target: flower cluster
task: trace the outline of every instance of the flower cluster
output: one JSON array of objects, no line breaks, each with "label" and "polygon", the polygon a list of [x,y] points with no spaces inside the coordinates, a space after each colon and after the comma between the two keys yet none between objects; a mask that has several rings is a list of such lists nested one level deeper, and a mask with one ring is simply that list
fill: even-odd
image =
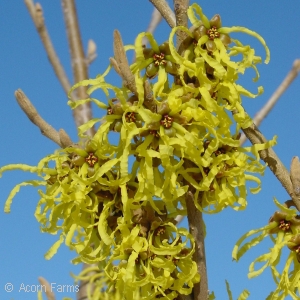
[{"label": "flower cluster", "polygon": [[[250,248],[258,244],[266,237],[270,237],[274,245],[268,252],[257,257],[250,265],[248,277],[251,278],[258,276],[268,267],[270,267],[273,277],[277,286],[275,290],[269,295],[268,299],[284,299],[288,296],[291,296],[293,300],[299,299],[299,290],[300,286],[299,282],[300,272],[300,220],[296,209],[289,208],[285,205],[280,204],[275,198],[274,200],[275,203],[280,210],[275,212],[273,216],[269,219],[269,224],[261,228],[254,230],[252,230],[242,236],[235,245],[232,255],[235,260],[239,260]],[[282,272],[277,270],[283,250],[288,248],[290,252]],[[257,263],[265,263],[258,270],[254,270]],[[251,240],[243,244],[246,239],[254,234],[254,236]]]},{"label": "flower cluster", "polygon": [[[192,4],[188,10],[189,19],[193,26],[189,29],[180,26],[173,28],[167,41],[159,46],[150,33],[140,33],[136,39],[134,47],[129,46],[124,49],[134,49],[136,60],[128,69],[136,87],[130,89],[125,79],[122,88],[107,83],[105,78],[111,69],[110,65],[103,75],[78,83],[71,89],[70,94],[79,86],[89,86],[88,95],[100,89],[107,99],[102,101],[92,98],[68,102],[72,108],[91,101],[106,114],[103,118],[91,120],[79,127],[79,136],[84,142],[59,150],[41,160],[36,167],[24,165],[9,165],[0,169],[0,174],[6,170],[19,169],[37,173],[43,180],[24,182],[14,188],[7,200],[5,210],[9,212],[12,199],[22,185],[45,186],[45,190],[39,190],[40,199],[35,214],[44,232],[61,235],[45,256],[49,259],[63,242],[79,255],[73,262],[98,263],[108,277],[107,290],[116,290],[127,299],[176,299],[178,294],[190,294],[195,283],[200,280],[196,264],[192,258],[195,246],[194,237],[185,229],[176,227],[176,215],[186,215],[185,196],[192,191],[195,205],[201,212],[216,213],[229,206],[237,210],[246,208],[246,182],[255,181],[258,186],[249,190],[254,193],[260,190],[260,179],[251,173],[263,174],[265,168],[259,161],[258,151],[275,145],[275,139],[265,143],[243,148],[239,144],[240,129],[249,127],[252,121],[243,109],[241,96],[256,97],[236,82],[248,67],[255,69],[258,78],[257,63],[261,62],[261,58],[255,55],[253,49],[230,37],[228,33],[240,31],[256,37],[264,46],[267,54],[266,63],[269,59],[269,51],[263,39],[256,33],[242,27],[222,28],[220,16],[216,15],[209,21],[197,4]],[[174,36],[178,30],[184,31],[187,37],[177,50],[174,44]],[[93,137],[87,137],[84,132],[99,123],[97,131]],[[142,41],[145,36],[149,40],[150,48],[145,48]],[[119,141],[113,144],[111,135],[118,133]],[[114,68],[121,74],[119,67],[115,61]],[[239,55],[241,61],[231,58]],[[257,94],[263,92],[260,86]]]}]

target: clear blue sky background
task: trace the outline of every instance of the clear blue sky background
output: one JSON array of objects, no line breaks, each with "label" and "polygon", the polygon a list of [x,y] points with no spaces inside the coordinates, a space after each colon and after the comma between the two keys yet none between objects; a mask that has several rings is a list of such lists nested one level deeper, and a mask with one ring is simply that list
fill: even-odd
[{"label": "clear blue sky background", "polygon": [[[14,92],[17,88],[22,88],[42,115],[55,129],[64,128],[76,142],[76,130],[70,109],[66,104],[67,98],[55,76],[23,1],[8,1],[0,0],[0,84],[1,88],[0,129],[1,134],[0,153],[0,166],[11,163],[23,163],[34,165],[44,156],[53,152],[57,147],[54,143],[42,136],[37,128],[28,120],[15,101]],[[33,176],[20,172],[10,172],[3,175],[0,181],[0,253],[1,257],[0,270],[0,299],[13,299],[17,300],[38,299],[34,293],[17,292],[21,284],[35,285],[39,276],[43,276],[50,282],[61,284],[73,284],[69,272],[79,273],[81,267],[71,265],[70,261],[75,255],[63,245],[51,261],[46,261],[43,255],[58,237],[40,233],[39,226],[33,215],[38,199],[37,191],[32,188],[23,188],[13,202],[11,214],[3,213],[4,202],[14,185]],[[262,182],[262,192],[255,196],[249,194],[247,211],[237,212],[228,209],[217,215],[205,216],[207,227],[206,250],[210,290],[215,292],[217,299],[226,299],[225,278],[230,282],[234,298],[245,288],[249,289],[251,294],[249,299],[265,299],[274,286],[269,270],[257,279],[248,280],[246,275],[250,262],[260,254],[265,253],[270,245],[266,242],[254,249],[238,263],[231,262],[231,252],[234,244],[241,235],[247,231],[265,225],[276,208],[272,200],[274,196],[283,203],[289,197],[268,169]],[[261,76],[259,83],[264,86],[265,93],[257,99],[244,99],[245,106],[252,116],[261,108],[289,71],[294,60],[300,56],[300,5],[298,0],[280,1],[263,1],[257,0],[247,1],[229,0],[209,1],[197,1],[202,7],[204,12],[210,19],[216,12],[221,15],[224,26],[244,26],[260,33],[265,39],[271,51],[271,60],[269,65],[259,65]],[[108,57],[113,56],[112,47],[112,34],[114,29],[119,29],[126,44],[133,43],[137,34],[147,28],[152,12],[152,7],[149,1],[135,0],[76,1],[84,46],[91,37],[97,43],[98,58],[90,67],[89,77],[94,77],[108,66]],[[288,169],[292,156],[300,155],[299,110],[300,79],[298,77],[260,127],[268,139],[278,134],[278,143],[275,150]],[[70,79],[72,80],[70,60],[60,1],[41,0],[48,29],[54,45]],[[169,26],[163,21],[155,33],[157,41],[162,42],[168,38]],[[253,72],[249,71],[239,83],[256,92],[257,84],[252,83]],[[258,54],[265,56],[263,48],[254,38],[238,35],[243,43],[250,43],[256,47]],[[9,282],[16,288],[10,293],[5,292],[4,285]],[[68,293],[56,293],[58,300],[65,296],[76,296]]]}]

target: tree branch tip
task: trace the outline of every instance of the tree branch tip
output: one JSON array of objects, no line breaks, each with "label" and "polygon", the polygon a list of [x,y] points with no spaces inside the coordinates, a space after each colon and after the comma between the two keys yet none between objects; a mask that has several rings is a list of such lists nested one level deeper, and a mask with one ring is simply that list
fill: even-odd
[{"label": "tree branch tip", "polygon": [[24,0],[24,3],[27,5],[34,6],[33,0]]},{"label": "tree branch tip", "polygon": [[38,280],[42,286],[46,286],[45,287],[44,291],[48,300],[55,300],[56,298],[55,299],[55,294],[53,292],[49,283],[45,278],[40,276],[39,278],[38,276]]},{"label": "tree branch tip", "polygon": [[27,108],[30,107],[30,109],[34,109],[35,110],[33,106],[30,101],[25,94],[21,89],[17,89],[19,90],[16,90],[14,94],[16,99],[18,103],[24,111],[24,105],[28,106],[27,107]]},{"label": "tree branch tip", "polygon": [[87,50],[87,55],[90,56],[95,55],[97,48],[97,46],[94,40],[93,39],[89,39],[88,41]]},{"label": "tree branch tip", "polygon": [[113,45],[114,47],[114,54],[115,58],[118,63],[125,63],[124,58],[125,55],[126,61],[127,61],[123,44],[122,38],[120,33],[116,28],[113,33],[113,37],[114,41]]},{"label": "tree branch tip", "polygon": [[23,93],[21,89],[17,89],[14,93],[14,94],[16,98],[20,97],[22,93]]},{"label": "tree branch tip", "polygon": [[296,59],[293,64],[293,67],[298,69],[299,67],[300,69],[300,59]]},{"label": "tree branch tip", "polygon": [[47,282],[48,284],[48,282],[44,277],[40,276],[39,275],[38,280],[41,284],[45,282]]},{"label": "tree branch tip", "polygon": [[115,38],[115,36],[119,38],[121,38],[121,34],[120,34],[119,30],[115,29],[113,32],[114,36]]},{"label": "tree branch tip", "polygon": [[97,56],[97,52],[96,54],[97,48],[97,46],[95,42],[93,41],[95,40],[89,39],[87,47],[87,53],[86,57],[87,63],[88,65],[92,63],[95,59]]}]

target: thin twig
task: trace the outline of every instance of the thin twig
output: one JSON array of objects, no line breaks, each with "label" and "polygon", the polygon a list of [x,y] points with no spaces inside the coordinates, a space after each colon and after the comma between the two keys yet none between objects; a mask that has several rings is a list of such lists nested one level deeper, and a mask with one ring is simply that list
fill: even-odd
[{"label": "thin twig", "polygon": [[171,28],[175,27],[176,25],[176,23],[174,13],[165,0],[149,0],[156,8],[161,14],[163,18],[164,18]]},{"label": "thin twig", "polygon": [[42,287],[42,291],[44,291],[47,298],[47,300],[55,300],[56,298],[49,283],[45,278],[41,277],[38,278],[38,279]]},{"label": "thin twig", "polygon": [[[84,53],[77,17],[75,4],[74,0],[62,0],[62,4],[68,39],[71,56],[72,65],[74,80],[75,83],[77,83],[88,78],[88,74],[86,60]],[[92,119],[92,111],[90,102],[79,106],[73,110],[73,115],[77,127],[87,122]],[[84,99],[88,97],[86,92],[87,88],[83,86],[77,87],[77,95],[79,99]],[[87,133],[88,135],[93,136],[94,134],[94,128],[91,128]]]},{"label": "thin twig", "polygon": [[[79,290],[77,294],[77,300],[88,300],[88,287],[89,281],[82,281],[84,280],[80,281]],[[89,265],[87,264],[83,264],[82,271],[83,271],[88,268],[90,268],[98,265],[94,264]],[[97,273],[94,271],[92,271],[86,274],[87,275],[91,275]],[[91,289],[95,288],[95,286],[92,286]],[[91,290],[91,293],[93,293],[93,290]]]},{"label": "thin twig", "polygon": [[198,271],[201,277],[200,282],[194,285],[193,292],[193,300],[206,300],[208,297],[208,284],[206,263],[205,250],[204,238],[205,238],[204,228],[204,224],[202,216],[202,212],[201,212],[195,207],[193,194],[190,190],[186,195],[186,199],[187,213],[190,233],[191,233],[195,240],[195,251],[193,256],[193,260],[197,263]]},{"label": "thin twig", "polygon": [[21,89],[18,89],[15,93],[16,100],[31,122],[37,126],[41,131],[41,133],[53,141],[58,145],[63,148],[72,144],[72,142],[70,138],[64,130],[60,130],[62,131],[58,132],[41,117],[33,105]]},{"label": "thin twig", "polygon": [[[154,7],[154,9],[151,18],[150,22],[147,29],[146,28],[146,32],[153,34],[155,30],[159,24],[162,20],[162,16],[160,12]],[[142,41],[142,43],[146,48],[147,42],[148,44],[148,40],[145,36]]]},{"label": "thin twig", "polygon": [[[75,4],[74,0],[61,0],[62,4],[68,39],[71,56],[72,67],[74,80],[76,83],[88,78],[88,74],[87,61],[84,52],[79,28],[78,21]],[[92,119],[92,109],[90,103],[86,103],[77,107],[77,108],[73,110],[73,116],[77,127],[87,122]],[[77,299],[87,299],[86,289],[82,288],[86,284],[84,280],[80,284],[79,292],[77,294]],[[84,99],[88,96],[86,92],[87,88],[83,86],[77,87],[77,95],[79,99]],[[93,136],[95,132],[94,126],[86,132],[89,136]],[[89,265],[84,264],[83,269]]]},{"label": "thin twig", "polygon": [[292,160],[290,170],[290,174],[291,180],[293,187],[293,198],[297,200],[296,201],[300,202],[300,164],[298,156],[292,158]]},{"label": "thin twig", "polygon": [[55,73],[61,84],[66,94],[70,91],[71,85],[68,79],[65,71],[61,64],[59,59],[56,53],[45,25],[42,8],[39,3],[34,4],[32,0],[24,0],[25,3],[37,30],[39,34],[41,40],[43,44],[49,60],[53,68]]},{"label": "thin twig", "polygon": [[[176,20],[176,26],[181,26],[188,27],[188,23],[187,10],[189,6],[189,0],[173,0],[174,4],[174,8]],[[186,33],[180,30],[177,33],[177,46],[181,45],[182,41],[187,37]]]},{"label": "thin twig", "polygon": [[151,18],[150,22],[146,31],[147,32],[154,33],[154,32],[158,25],[162,20],[162,16],[160,12],[155,8],[154,8]]},{"label": "thin twig", "polygon": [[193,300],[192,295],[192,294],[187,295],[179,294],[177,298],[174,299],[183,300]]},{"label": "thin twig", "polygon": [[[200,282],[194,285],[193,290],[193,300],[204,300],[208,299],[208,282],[206,262],[205,251],[205,245],[204,241],[205,237],[204,228],[204,224],[202,216],[202,212],[197,209],[194,202],[194,197],[192,192],[188,191],[186,195],[186,199],[187,215],[189,226],[189,230],[194,238],[195,242],[195,251],[193,255],[193,259],[197,264],[198,273],[200,274]],[[176,19],[176,26],[183,26],[188,27],[188,22],[187,11],[189,4],[189,0],[173,0],[174,4],[174,8]],[[177,31],[177,49],[186,37],[185,33],[181,31]]]},{"label": "thin twig", "polygon": [[[298,59],[294,61],[292,68],[282,82],[278,87],[270,98],[261,110],[255,115],[253,119],[253,123],[258,127],[266,116],[268,115],[271,110],[275,105],[281,96],[288,88],[293,81],[297,76],[300,71],[300,59]],[[240,140],[241,145],[246,142],[247,138],[243,134]]]},{"label": "thin twig", "polygon": [[[291,197],[298,211],[300,211],[300,199],[294,195],[294,191],[289,172],[285,167],[272,148],[267,149],[259,151],[260,158],[267,164],[270,169],[281,183]],[[263,135],[259,130],[255,124],[252,124],[251,126],[243,130],[246,136],[251,142],[253,144],[259,144],[267,142],[266,138]]]}]

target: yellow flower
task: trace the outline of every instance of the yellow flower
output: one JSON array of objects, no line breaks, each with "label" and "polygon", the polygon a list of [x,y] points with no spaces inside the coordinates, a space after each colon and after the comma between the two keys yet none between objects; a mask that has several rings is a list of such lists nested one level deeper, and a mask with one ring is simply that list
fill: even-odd
[{"label": "yellow flower", "polygon": [[[250,264],[248,276],[250,278],[258,276],[268,267],[270,268],[277,287],[270,295],[269,297],[276,297],[276,299],[285,299],[286,296],[290,295],[293,299],[297,299],[300,297],[295,294],[296,290],[300,288],[299,282],[300,272],[300,266],[298,260],[298,254],[300,227],[300,222],[298,218],[296,209],[287,208],[285,205],[281,205],[276,199],[273,200],[280,210],[273,215],[270,219],[269,224],[256,230],[252,230],[245,234],[239,239],[234,248],[232,254],[233,259],[238,260],[251,248],[261,242],[265,237],[270,236],[274,246],[268,250],[269,252],[259,256]],[[281,254],[286,245],[291,250],[284,267],[283,271],[280,274],[276,268],[280,262]],[[259,234],[243,245],[242,244],[246,238],[259,233]],[[261,263],[264,262],[264,265],[257,270],[255,270],[256,263]],[[292,264],[295,267],[290,271]]]}]

